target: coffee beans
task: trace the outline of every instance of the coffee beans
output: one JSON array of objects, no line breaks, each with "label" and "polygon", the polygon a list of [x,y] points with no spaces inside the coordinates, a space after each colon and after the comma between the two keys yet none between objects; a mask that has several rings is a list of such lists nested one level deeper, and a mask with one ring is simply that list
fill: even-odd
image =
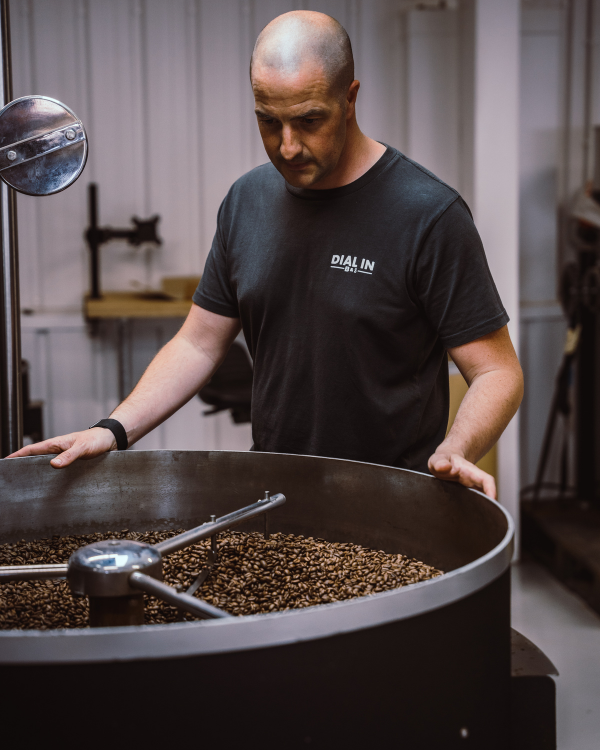
[{"label": "coffee beans", "polygon": [[[317,538],[273,533],[267,541],[261,534],[231,531],[219,534],[217,563],[195,595],[235,615],[245,615],[300,608],[359,597],[404,586],[441,575],[440,571],[414,559],[373,550],[349,543],[333,543]],[[47,629],[88,627],[87,598],[73,596],[65,580],[43,581],[24,581],[0,584],[0,629]],[[73,552],[83,545],[108,538],[128,538],[153,544],[175,535],[178,531],[136,533],[123,530],[104,534],[70,536],[0,545],[0,565],[16,565],[40,563],[65,563]],[[163,566],[164,581],[185,591],[205,565],[210,541],[206,540],[164,558]],[[145,623],[163,623],[195,619],[158,599],[145,595]]]}]

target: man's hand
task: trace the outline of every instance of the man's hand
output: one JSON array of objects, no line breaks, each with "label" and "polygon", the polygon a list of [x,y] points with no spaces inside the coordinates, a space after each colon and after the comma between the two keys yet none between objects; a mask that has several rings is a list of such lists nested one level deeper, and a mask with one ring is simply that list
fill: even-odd
[{"label": "man's hand", "polygon": [[490,497],[496,499],[496,487],[494,478],[457,453],[445,453],[437,452],[429,458],[428,467],[433,476],[444,480],[457,482],[467,487],[480,490]]},{"label": "man's hand", "polygon": [[12,458],[50,454],[60,454],[60,456],[51,460],[51,465],[55,468],[63,468],[69,465],[79,458],[84,459],[90,459],[117,448],[116,441],[112,432],[105,428],[97,427],[91,429],[53,438],[34,444],[25,447],[7,457]]},{"label": "man's hand", "polygon": [[[210,378],[223,359],[241,327],[239,319],[221,316],[203,309],[194,303],[183,326],[173,339],[166,344],[151,362],[139,383],[128,397],[110,416],[118,420],[126,429],[129,445],[132,445],[170,416],[197,393]],[[54,468],[64,468],[76,460],[93,458],[116,448],[116,441],[111,431],[105,428],[96,427],[91,429],[49,439],[26,447],[7,457],[12,458],[48,454],[61,454],[50,462]]]},{"label": "man's hand", "polygon": [[523,379],[521,369],[506,326],[500,329],[464,345],[448,350],[451,356],[468,385],[468,390],[462,402],[450,431],[428,462],[429,469],[434,476],[444,480],[458,482],[470,488],[477,488],[496,500],[495,479],[476,466],[475,462],[485,455],[497,441],[518,408],[523,394]]}]

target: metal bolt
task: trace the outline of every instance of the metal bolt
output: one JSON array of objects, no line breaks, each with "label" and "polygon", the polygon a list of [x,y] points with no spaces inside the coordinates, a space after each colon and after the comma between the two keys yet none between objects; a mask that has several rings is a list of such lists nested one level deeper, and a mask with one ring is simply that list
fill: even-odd
[{"label": "metal bolt", "polygon": [[75,131],[72,129],[67,129],[64,134],[66,138],[66,139],[71,140],[71,141],[75,139],[76,135]]},{"label": "metal bolt", "polygon": [[13,150],[9,150],[7,153],[7,159],[11,161],[14,161],[17,157],[17,153]]},{"label": "metal bolt", "polygon": [[468,728],[464,727],[460,729],[460,737],[463,739],[467,739],[469,736],[469,732]]},{"label": "metal bolt", "polygon": [[270,498],[270,491],[265,491],[265,495],[264,499],[267,500],[271,499]]},{"label": "metal bolt", "polygon": [[216,515],[212,514],[210,517],[210,522],[213,523],[216,521]]}]

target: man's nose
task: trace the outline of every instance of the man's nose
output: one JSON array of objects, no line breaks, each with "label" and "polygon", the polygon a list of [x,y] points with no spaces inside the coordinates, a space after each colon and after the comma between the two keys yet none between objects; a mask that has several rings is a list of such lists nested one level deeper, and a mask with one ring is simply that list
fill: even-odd
[{"label": "man's nose", "polygon": [[284,125],[282,129],[282,139],[280,147],[281,156],[287,161],[291,161],[302,153],[303,145],[292,127],[288,125]]}]

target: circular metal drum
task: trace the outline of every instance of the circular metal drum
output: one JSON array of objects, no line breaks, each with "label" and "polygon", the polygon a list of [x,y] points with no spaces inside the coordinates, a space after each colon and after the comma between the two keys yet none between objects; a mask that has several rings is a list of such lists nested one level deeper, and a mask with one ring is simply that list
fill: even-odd
[{"label": "circular metal drum", "polygon": [[[50,726],[87,743],[90,730],[100,740],[139,741],[141,731],[155,742],[203,741],[224,747],[303,748],[405,747],[430,750],[466,747],[505,750],[508,742],[510,674],[510,608],[509,569],[513,540],[513,521],[499,505],[477,492],[415,472],[337,459],[250,452],[131,451],[114,453],[58,471],[49,466],[49,456],[0,461],[2,520],[0,542],[127,528],[138,531],[197,526],[211,515],[228,513],[259,498],[266,488],[286,495],[288,502],[270,513],[270,530],[311,536],[409,555],[445,571],[442,577],[372,596],[286,612],[171,624],[61,631],[0,631],[0,680],[4,710],[16,722],[27,722],[29,738],[33,718],[41,741]],[[244,530],[261,529],[261,520],[246,523]]]}]

